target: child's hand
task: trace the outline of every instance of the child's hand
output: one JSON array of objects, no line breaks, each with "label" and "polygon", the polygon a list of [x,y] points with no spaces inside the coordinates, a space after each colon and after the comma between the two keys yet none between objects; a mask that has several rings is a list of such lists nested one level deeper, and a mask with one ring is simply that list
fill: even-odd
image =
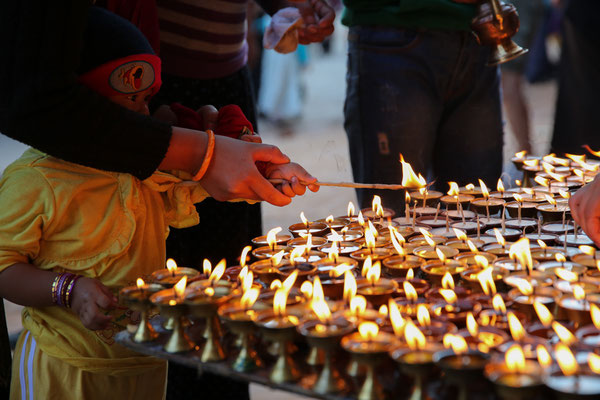
[{"label": "child's hand", "polygon": [[111,315],[105,315],[104,310],[109,310],[114,309],[117,305],[117,300],[107,287],[97,280],[89,278],[83,277],[76,282],[71,294],[73,296],[71,302],[71,307],[78,316],[85,327],[91,330],[106,329],[111,319]]},{"label": "child's hand", "polygon": [[275,186],[277,189],[289,197],[293,197],[296,195],[304,195],[307,185],[311,191],[315,192],[319,190],[319,186],[310,184],[317,181],[317,179],[311,175],[302,167],[298,164],[291,162],[286,164],[269,164],[266,169],[266,178],[277,178],[284,179],[283,184]]}]

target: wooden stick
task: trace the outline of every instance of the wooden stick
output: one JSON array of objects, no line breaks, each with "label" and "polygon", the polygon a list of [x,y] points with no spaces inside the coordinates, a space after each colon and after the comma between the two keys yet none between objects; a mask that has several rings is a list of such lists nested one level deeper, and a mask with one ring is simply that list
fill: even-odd
[{"label": "wooden stick", "polygon": [[[325,182],[317,181],[313,183],[303,182],[301,181],[300,183],[306,186],[312,184],[319,186],[341,187],[352,188],[377,189],[395,190],[410,189],[402,185],[394,184],[368,184],[364,183],[344,182]],[[268,181],[274,185],[281,184],[286,180],[282,179],[276,178],[272,178]]]}]

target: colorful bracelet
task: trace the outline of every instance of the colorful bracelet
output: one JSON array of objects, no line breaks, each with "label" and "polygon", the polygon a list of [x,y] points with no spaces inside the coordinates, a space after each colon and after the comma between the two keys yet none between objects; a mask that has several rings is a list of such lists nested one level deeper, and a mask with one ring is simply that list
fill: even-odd
[{"label": "colorful bracelet", "polygon": [[67,289],[65,303],[66,307],[71,308],[71,306],[72,296],[71,298],[72,291],[78,279],[81,278],[81,275],[74,275],[73,279],[71,280]]},{"label": "colorful bracelet", "polygon": [[55,278],[52,284],[51,291],[52,297],[52,301],[54,304],[58,304],[58,283],[62,275],[63,274],[58,274]]},{"label": "colorful bracelet", "polygon": [[200,168],[196,174],[193,179],[195,181],[199,181],[203,177],[207,170],[209,166],[214,152],[215,144],[215,133],[211,130],[207,130],[206,132],[208,135],[208,142],[206,152],[204,159]]},{"label": "colorful bracelet", "polygon": [[62,273],[59,281],[57,287],[57,304],[61,306],[64,306],[64,295],[67,284],[67,282],[72,274],[68,273]]}]

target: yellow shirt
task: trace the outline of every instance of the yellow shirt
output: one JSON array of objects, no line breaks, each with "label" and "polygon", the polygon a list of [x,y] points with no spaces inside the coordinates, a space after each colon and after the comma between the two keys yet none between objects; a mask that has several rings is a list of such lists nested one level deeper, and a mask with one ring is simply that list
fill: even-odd
[{"label": "yellow shirt", "polygon": [[[191,226],[199,221],[193,204],[208,196],[197,182],[185,182],[169,174],[157,173],[143,182],[128,174],[108,172],[69,163],[52,157],[30,148],[16,161],[6,169],[0,183],[0,272],[16,263],[31,263],[41,269],[59,272],[67,271],[99,280],[114,291],[164,266],[165,258],[165,242],[170,224],[178,227]],[[53,306],[37,308],[27,306],[23,313],[23,327],[32,332],[41,349],[48,354],[86,371],[118,375],[137,374],[145,368],[154,368],[161,361],[151,357],[142,356],[114,343],[114,335],[129,323],[130,312],[125,309],[115,310],[111,327],[103,331],[93,331],[86,329],[71,309]]]}]

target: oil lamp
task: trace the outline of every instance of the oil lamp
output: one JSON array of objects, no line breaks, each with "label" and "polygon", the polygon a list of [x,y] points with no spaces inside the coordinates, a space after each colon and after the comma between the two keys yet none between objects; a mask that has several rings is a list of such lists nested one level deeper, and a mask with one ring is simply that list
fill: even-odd
[{"label": "oil lamp", "polygon": [[229,299],[233,293],[233,288],[231,282],[221,279],[226,268],[225,260],[223,258],[211,272],[209,278],[205,280],[196,281],[189,285],[186,291],[184,303],[186,304],[189,312],[192,316],[204,319],[206,323],[205,326],[204,336],[206,340],[199,359],[203,362],[211,362],[225,360],[225,352],[221,340],[221,333],[223,330],[217,316],[217,309]]},{"label": "oil lamp", "polygon": [[468,348],[466,340],[461,336],[450,334],[445,334],[443,342],[446,349],[434,353],[433,361],[444,373],[443,379],[450,384],[458,388],[457,399],[467,399],[471,388],[479,383],[483,382],[483,371],[489,357],[489,355],[480,351]]},{"label": "oil lamp", "polygon": [[136,282],[136,286],[128,286],[120,290],[119,295],[121,302],[131,309],[140,313],[140,322],[132,338],[133,341],[137,343],[141,343],[150,341],[158,337],[158,333],[155,332],[148,319],[148,313],[152,306],[152,304],[149,299],[151,295],[163,289],[162,285],[154,284],[147,284],[139,277]]},{"label": "oil lamp", "polygon": [[[270,230],[267,235],[257,237],[252,239],[252,243],[260,248],[268,245],[268,247],[271,251],[272,254],[263,257],[259,257],[253,253],[257,258],[267,258],[271,256],[279,251],[284,249],[285,245],[288,241],[292,239],[292,236],[288,234],[281,234],[282,229],[281,227],[277,227]],[[277,250],[276,247],[281,247]]]},{"label": "oil lamp", "polygon": [[459,253],[458,249],[443,245],[438,244],[439,240],[437,241],[433,239],[435,239],[428,231],[422,230],[423,239],[428,245],[418,247],[413,250],[413,254],[427,260],[431,259],[435,259],[439,258],[439,252],[443,253],[444,257],[451,258],[455,256]]},{"label": "oil lamp", "polygon": [[198,277],[199,273],[197,270],[190,268],[178,267],[176,262],[171,258],[166,261],[166,268],[154,271],[151,276],[152,282],[163,286],[168,288],[172,287],[175,283],[179,282],[183,276],[187,276],[187,280],[191,281],[192,280]]},{"label": "oil lamp", "polygon": [[483,194],[483,198],[477,198],[471,201],[471,205],[477,213],[481,213],[485,212],[486,217],[489,221],[491,214],[496,214],[501,211],[505,202],[502,198],[491,198],[487,187],[481,179],[479,180],[482,196]]},{"label": "oil lamp", "polygon": [[168,340],[164,346],[165,351],[169,353],[176,353],[188,351],[194,348],[194,345],[185,332],[183,326],[182,320],[187,313],[187,306],[184,302],[184,295],[187,282],[187,275],[185,275],[170,289],[162,290],[151,295],[150,301],[159,308],[160,314],[165,317],[173,319],[173,330]]},{"label": "oil lamp", "polygon": [[553,197],[546,195],[546,199],[548,203],[544,204],[537,205],[536,208],[541,214],[542,218],[544,222],[550,222],[561,221],[566,214],[566,213],[570,211],[568,204],[561,203],[560,206]]},{"label": "oil lamp", "polygon": [[349,335],[344,336],[341,341],[341,345],[346,351],[350,353],[355,360],[366,368],[366,377],[360,389],[357,394],[357,399],[364,400],[377,400],[385,398],[384,393],[375,373],[375,367],[385,359],[388,353],[397,343],[395,336],[388,333],[379,331],[379,326],[373,322],[362,322],[358,327],[358,331]]},{"label": "oil lamp", "polygon": [[254,321],[261,331],[265,339],[272,341],[278,344],[278,357],[269,375],[270,380],[275,383],[283,383],[297,380],[300,376],[300,372],[287,352],[287,343],[293,340],[300,319],[297,316],[289,314],[286,310],[289,292],[293,286],[295,275],[291,274],[288,283],[275,291],[272,309],[261,311],[254,316]]},{"label": "oil lamp", "polygon": [[[341,338],[355,329],[351,323],[341,316],[332,317],[330,310],[326,302],[321,298],[312,299],[311,307],[317,318],[311,318],[307,319],[299,325],[297,329],[300,334],[305,337],[307,341],[312,348],[321,349],[324,354],[324,362],[323,367],[316,381],[312,387],[312,390],[320,394],[336,393],[345,390],[347,386],[345,382],[341,377],[339,372],[332,361],[334,351],[338,348]],[[318,278],[316,278],[315,285],[318,281]]]},{"label": "oil lamp", "polygon": [[520,224],[522,217],[534,218],[537,212],[536,208],[536,203],[529,202],[525,202],[522,196],[518,193],[514,193],[513,197],[515,201],[506,204],[506,208],[510,217],[516,218]]},{"label": "oil lamp", "polygon": [[[501,295],[495,294],[492,298],[492,308],[483,309],[478,316],[478,324],[485,326],[491,326],[508,332],[509,324],[507,310],[505,303]],[[514,311],[515,314],[524,319],[524,315],[518,311]]]},{"label": "oil lamp", "polygon": [[391,351],[390,355],[400,366],[401,371],[412,378],[413,385],[409,392],[408,400],[426,400],[431,398],[427,393],[427,381],[434,372],[433,353],[441,349],[439,345],[427,341],[425,336],[420,330],[412,321],[408,321],[405,325],[404,330],[404,338],[407,345],[399,347]]},{"label": "oil lamp", "polygon": [[[337,300],[342,299],[344,291],[344,287],[346,279],[354,279],[353,271],[355,270],[357,264],[347,263],[342,263],[335,266],[329,265],[330,266],[317,265],[317,273],[313,276],[309,277],[309,281],[313,281],[317,276],[320,279],[325,295],[332,300]],[[347,275],[351,277],[346,278]]]},{"label": "oil lamp", "polygon": [[[394,277],[405,277],[409,269],[420,268],[423,263],[423,259],[417,256],[411,255],[407,255],[405,250],[396,237],[393,231],[390,236],[394,248],[397,254],[386,258],[383,261],[383,267],[385,272]],[[400,236],[403,242],[404,238]]]},{"label": "oil lamp", "polygon": [[464,338],[470,346],[476,348],[485,353],[487,353],[491,350],[496,349],[510,339],[507,333],[497,328],[490,326],[480,326],[478,325],[472,312],[468,312],[466,319],[466,329],[459,330],[456,334]]},{"label": "oil lamp", "polygon": [[468,312],[473,310],[474,304],[470,299],[458,299],[455,292],[450,289],[439,289],[439,293],[443,296],[444,300],[433,305],[432,308],[432,313],[436,319],[453,323],[458,326],[464,326],[467,315]]},{"label": "oil lamp", "polygon": [[460,273],[466,269],[466,265],[458,261],[452,260],[448,260],[443,252],[441,250],[436,253],[439,259],[438,261],[430,261],[422,265],[421,269],[427,276],[430,282],[435,285],[441,286],[441,281],[444,275],[448,272],[455,280],[459,279]]},{"label": "oil lamp", "polygon": [[393,218],[395,215],[395,211],[391,209],[385,208],[382,207],[381,200],[380,196],[375,195],[372,201],[372,205],[371,209],[367,208],[361,210],[363,217],[371,220],[380,219],[380,221],[384,219]]},{"label": "oil lamp", "polygon": [[329,216],[323,219],[319,219],[314,222],[325,223],[326,223],[330,231],[333,230],[338,230],[343,228],[351,221],[347,218],[343,217],[334,218],[333,215],[329,215]]},{"label": "oil lamp", "polygon": [[[455,248],[462,252],[469,251],[473,248],[471,247],[474,246],[478,249],[482,247],[484,243],[481,239],[477,240],[478,239],[469,239],[464,231],[453,227],[453,229],[456,239],[447,241],[446,245],[450,247]],[[472,246],[469,246],[468,241],[471,241]]]},{"label": "oil lamp", "polygon": [[[564,295],[558,299],[559,315],[565,315],[569,320],[574,322],[577,327],[591,323],[590,305],[592,302],[596,304],[600,303],[600,295],[597,293],[587,295],[585,287],[580,283],[574,283],[570,285],[572,289],[572,295]],[[597,292],[598,288],[594,284],[593,287]]]},{"label": "oil lamp", "polygon": [[341,229],[339,234],[333,229],[325,236],[328,241],[333,242],[331,241],[346,242],[350,242],[354,241],[363,237],[363,233],[361,229],[349,229],[347,226]]},{"label": "oil lamp", "polygon": [[595,304],[591,304],[590,309],[591,319],[594,325],[589,325],[583,326],[576,331],[576,336],[584,345],[589,346],[593,348],[598,348],[600,345],[600,308]]},{"label": "oil lamp", "polygon": [[587,353],[587,363],[579,363],[574,355],[566,345],[560,343],[555,346],[555,358],[558,365],[551,367],[547,374],[544,375],[544,382],[553,392],[557,399],[563,400],[580,399],[596,399],[600,394],[600,368],[598,368],[598,356],[593,353]]},{"label": "oil lamp", "polygon": [[296,237],[300,236],[300,233],[308,234],[312,234],[314,236],[323,236],[329,231],[328,227],[326,223],[318,222],[309,222],[305,216],[304,212],[301,212],[300,217],[303,222],[299,223],[293,224],[288,228],[292,235]]},{"label": "oil lamp", "polygon": [[[240,372],[252,372],[262,365],[261,361],[258,357],[257,353],[251,345],[251,336],[256,330],[253,319],[257,311],[253,307],[259,295],[260,290],[255,287],[248,287],[244,292],[239,302],[229,303],[220,306],[218,310],[218,314],[221,319],[227,326],[232,333],[240,335],[241,339],[241,343],[240,350],[232,365],[233,370]],[[250,277],[245,279],[252,281],[252,272],[248,272]]]},{"label": "oil lamp", "polygon": [[289,261],[283,260],[284,250],[278,251],[278,253],[267,259],[258,260],[250,265],[250,269],[259,280],[264,283],[268,285],[274,280],[279,278],[280,276],[278,268],[280,265],[289,263]]},{"label": "oil lamp", "polygon": [[368,226],[365,230],[365,244],[366,248],[361,249],[354,252],[350,253],[350,257],[356,260],[360,261],[364,261],[368,258],[375,260],[381,260],[391,255],[392,255],[392,250],[388,248],[384,247],[376,247],[376,241],[375,232]]},{"label": "oil lamp", "polygon": [[511,290],[508,295],[513,302],[514,309],[526,315],[529,320],[534,320],[536,315],[534,306],[536,302],[548,308],[554,309],[555,305],[555,299],[560,297],[561,293],[556,289],[549,287],[534,287],[528,280],[516,278],[512,281],[516,286],[516,288]]},{"label": "oil lamp", "polygon": [[[397,296],[406,298],[406,288],[408,287],[410,291],[414,291],[418,297],[418,295],[423,296],[430,288],[430,284],[426,281],[422,279],[415,278],[413,269],[409,269],[407,272],[405,277],[397,277],[391,278],[398,284],[398,288],[396,294]],[[407,285],[404,285],[406,281]]]},{"label": "oil lamp", "polygon": [[[441,283],[442,289],[446,289],[451,290],[455,293],[456,297],[461,299],[465,298],[470,294],[470,290],[462,286],[456,287],[452,275],[447,271],[442,278]],[[439,287],[433,287],[428,291],[424,294],[429,303],[434,303],[438,301],[444,301],[445,299],[442,293],[439,289]]]},{"label": "oil lamp", "polygon": [[358,282],[357,283],[357,293],[363,296],[372,304],[377,307],[387,303],[392,294],[396,292],[398,286],[396,282],[390,279],[380,278],[381,274],[381,263],[378,261],[371,264],[369,257],[365,262],[364,273],[365,278]]},{"label": "oil lamp", "polygon": [[307,249],[307,251],[318,248],[318,247],[326,245],[328,241],[326,238],[322,237],[314,236],[314,238],[311,234],[307,234],[300,232],[298,237],[290,240],[287,245],[293,249],[298,247],[302,247]]},{"label": "oil lamp", "polygon": [[493,358],[491,362],[487,364],[484,371],[485,375],[494,385],[496,392],[502,400],[527,400],[535,397],[540,391],[543,385],[542,380],[543,370],[538,363],[534,361],[526,360],[522,348],[516,344],[510,347],[504,355],[504,359],[499,357]]}]

